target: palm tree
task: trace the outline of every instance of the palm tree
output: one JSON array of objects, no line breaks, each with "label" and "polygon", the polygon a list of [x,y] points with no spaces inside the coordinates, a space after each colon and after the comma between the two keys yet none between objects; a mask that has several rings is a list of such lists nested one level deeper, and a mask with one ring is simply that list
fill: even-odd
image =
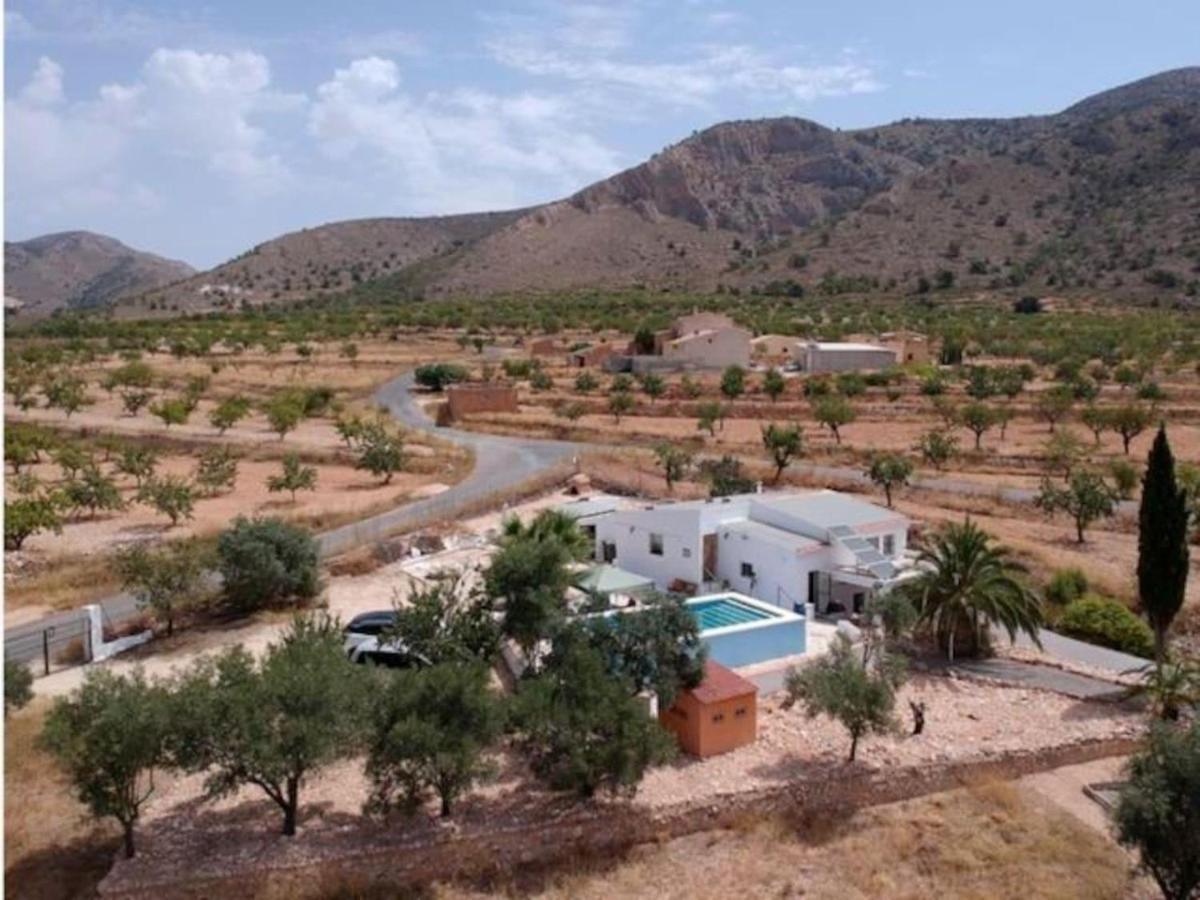
[{"label": "palm tree", "polygon": [[593,542],[578,526],[573,517],[559,510],[543,509],[526,526],[514,515],[503,522],[501,543],[507,543],[524,538],[535,540],[554,539],[562,545],[571,559],[581,561],[591,558],[594,552]]},{"label": "palm tree", "polygon": [[968,519],[961,524],[951,523],[918,546],[918,566],[922,573],[905,587],[919,615],[919,624],[930,628],[950,660],[954,660],[956,643],[966,642],[966,652],[976,655],[988,646],[988,628],[998,624],[1006,630],[1011,641],[1022,630],[1040,646],[1038,632],[1042,619],[1040,603],[1024,581],[1025,567],[1011,557],[1009,549],[992,543],[990,536]]}]

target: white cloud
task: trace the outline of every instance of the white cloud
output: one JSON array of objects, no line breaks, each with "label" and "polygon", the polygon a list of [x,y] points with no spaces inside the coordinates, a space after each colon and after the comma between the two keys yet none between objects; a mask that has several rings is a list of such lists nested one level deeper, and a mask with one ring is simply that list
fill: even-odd
[{"label": "white cloud", "polygon": [[[871,66],[846,49],[833,61],[797,62],[781,51],[770,52],[747,44],[691,46],[685,62],[640,58],[628,49],[628,41],[610,36],[591,43],[575,40],[576,33],[586,31],[588,19],[571,10],[562,24],[509,26],[489,39],[485,45],[495,62],[532,76],[562,79],[596,90],[616,91],[651,104],[671,106],[702,106],[711,104],[720,96],[731,92],[752,93],[755,99],[808,102],[823,97],[877,91],[883,87]],[[729,24],[737,14],[720,11],[704,14],[711,24]]]},{"label": "white cloud", "polygon": [[63,102],[63,71],[61,66],[50,58],[44,56],[39,59],[37,66],[30,80],[21,91],[20,96],[23,102],[32,106],[48,106]]},{"label": "white cloud", "polygon": [[309,130],[329,156],[346,162],[360,155],[398,180],[397,189],[411,207],[414,199],[429,209],[461,211],[505,204],[526,192],[525,178],[547,179],[549,189],[538,192],[544,195],[576,186],[582,181],[611,173],[619,164],[615,154],[576,125],[573,110],[563,98],[532,93],[501,95],[469,88],[419,96],[404,92],[399,67],[391,60],[368,56],[336,71],[331,79],[319,86],[309,114]]}]

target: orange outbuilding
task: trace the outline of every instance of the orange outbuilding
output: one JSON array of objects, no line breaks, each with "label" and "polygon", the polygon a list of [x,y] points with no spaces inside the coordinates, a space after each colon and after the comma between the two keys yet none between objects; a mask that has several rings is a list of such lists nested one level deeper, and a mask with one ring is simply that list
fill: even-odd
[{"label": "orange outbuilding", "polygon": [[698,687],[680,693],[670,708],[660,712],[660,723],[676,735],[682,749],[689,754],[702,758],[727,752],[756,741],[756,711],[757,689],[754,683],[710,659],[706,664],[704,680]]}]

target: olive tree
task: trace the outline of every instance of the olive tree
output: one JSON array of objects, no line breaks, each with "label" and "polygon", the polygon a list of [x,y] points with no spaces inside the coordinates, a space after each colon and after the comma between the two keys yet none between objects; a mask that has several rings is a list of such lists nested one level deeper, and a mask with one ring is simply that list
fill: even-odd
[{"label": "olive tree", "polygon": [[139,607],[151,610],[155,618],[165,626],[167,635],[172,636],[177,618],[203,599],[207,585],[206,570],[211,560],[209,554],[195,541],[180,541],[153,548],[138,543],[120,551],[116,557],[116,570],[122,581],[123,588],[133,595]]},{"label": "olive tree", "polygon": [[883,453],[873,457],[868,467],[866,474],[872,482],[883,489],[888,508],[893,507],[893,490],[908,484],[913,472],[913,465],[911,461],[902,455],[894,453]]},{"label": "olive tree", "polygon": [[802,702],[808,717],[826,715],[842,724],[850,735],[849,761],[855,761],[859,741],[869,733],[885,734],[894,732],[898,727],[894,712],[897,693],[904,679],[903,659],[882,652],[865,662],[846,636],[839,633],[825,656],[803,667],[789,670],[785,682],[789,703]]},{"label": "olive tree", "polygon": [[164,765],[169,731],[168,695],[162,687],[147,681],[140,669],[126,676],[102,668],[87,670],[82,686],[69,696],[57,700],[46,721],[40,740],[67,773],[77,797],[96,818],[114,817],[122,826],[125,857],[135,856],[134,829],[143,808],[155,792],[154,771]]},{"label": "olive tree", "polygon": [[405,672],[386,678],[373,695],[367,741],[366,774],[371,786],[367,809],[382,813],[397,807],[410,812],[417,809],[429,792],[439,797],[441,816],[451,816],[454,801],[477,781],[489,775],[493,769],[485,753],[499,735],[503,721],[503,703],[490,687],[488,669],[480,663],[448,663],[413,672]]},{"label": "olive tree", "polygon": [[803,452],[803,428],[797,424],[782,426],[771,423],[761,428],[761,437],[764,448],[770,456],[775,469],[773,481],[777,483],[794,458]]},{"label": "olive tree", "polygon": [[328,765],[352,755],[362,745],[365,689],[362,670],[346,659],[337,622],[326,617],[296,617],[280,640],[270,645],[259,661],[240,646],[198,661],[181,679],[173,698],[172,753],[185,770],[205,773],[204,791],[211,797],[226,796],[246,786],[256,787],[275,803],[282,814],[282,834],[290,836],[296,833],[301,790],[306,779]]},{"label": "olive tree", "polygon": [[318,473],[314,466],[303,465],[297,453],[288,453],[283,458],[281,472],[277,475],[269,476],[267,480],[268,491],[273,493],[285,491],[289,492],[293,503],[296,499],[296,492],[300,490],[315,491]]},{"label": "olive tree", "polygon": [[1039,492],[1034,499],[1034,504],[1049,515],[1062,511],[1071,516],[1075,525],[1078,543],[1084,543],[1086,529],[1097,520],[1112,516],[1115,511],[1117,499],[1116,491],[1099,474],[1084,470],[1077,470],[1071,473],[1065,486],[1060,486],[1049,479],[1044,479]]}]

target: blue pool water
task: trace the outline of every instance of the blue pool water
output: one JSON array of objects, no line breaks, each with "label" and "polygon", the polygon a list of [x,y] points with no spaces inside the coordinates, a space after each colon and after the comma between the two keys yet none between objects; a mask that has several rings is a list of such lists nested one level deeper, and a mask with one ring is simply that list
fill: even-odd
[{"label": "blue pool water", "polygon": [[713,599],[689,605],[687,607],[696,619],[701,632],[734,625],[774,618],[765,611],[749,606],[729,597],[718,597]]},{"label": "blue pool water", "polygon": [[805,653],[807,641],[807,623],[804,617],[784,609],[768,606],[733,593],[689,600],[686,605],[697,621],[701,639],[708,648],[711,659],[731,668],[740,667]]}]

